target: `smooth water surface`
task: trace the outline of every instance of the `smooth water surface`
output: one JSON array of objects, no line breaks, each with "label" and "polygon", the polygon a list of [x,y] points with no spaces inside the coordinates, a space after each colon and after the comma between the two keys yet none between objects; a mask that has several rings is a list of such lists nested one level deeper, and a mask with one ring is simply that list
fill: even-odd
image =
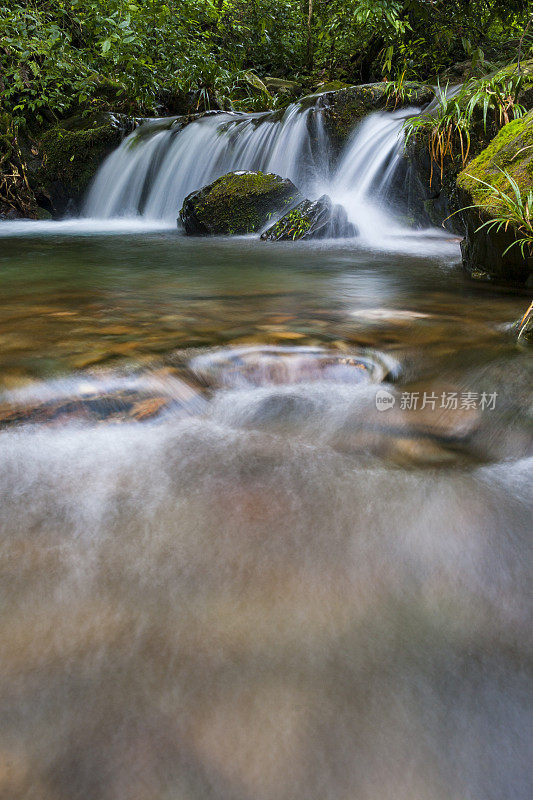
[{"label": "smooth water surface", "polygon": [[[251,239],[190,241],[171,231],[73,236],[51,225],[47,229],[0,229],[0,428],[0,661],[0,796],[20,800],[499,800],[529,800],[533,793],[531,765],[531,530],[531,355],[516,346],[508,329],[527,307],[527,297],[467,283],[457,267],[458,244],[423,238],[394,252],[364,250],[353,242],[274,245]],[[134,403],[135,415],[106,412],[105,399],[110,390]],[[394,399],[394,406],[380,412],[375,399],[381,389]],[[88,395],[98,418],[78,416]],[[459,397],[457,408],[441,409],[441,396]],[[409,409],[401,397],[416,394],[421,404]],[[481,394],[496,395],[493,408],[481,406]]]}]

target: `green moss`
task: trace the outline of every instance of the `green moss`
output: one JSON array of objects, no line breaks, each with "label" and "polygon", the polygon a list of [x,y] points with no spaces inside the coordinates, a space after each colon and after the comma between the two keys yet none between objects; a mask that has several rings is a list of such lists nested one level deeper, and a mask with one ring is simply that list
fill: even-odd
[{"label": "green moss", "polygon": [[478,181],[484,181],[506,192],[509,190],[509,183],[502,170],[506,171],[517,183],[522,193],[527,193],[533,186],[533,110],[525,116],[504,126],[493,140],[459,175],[457,181],[458,188],[469,197],[474,204],[479,204],[488,216],[497,211],[498,205],[492,194],[486,192]]},{"label": "green moss", "polygon": [[344,89],[350,88],[350,84],[345,83],[337,80],[334,80],[327,83],[322,84],[316,87],[316,92],[321,93],[333,91],[338,91]]},{"label": "green moss", "polygon": [[93,120],[85,123],[86,127],[72,129],[63,125],[54,127],[45,132],[41,139],[40,147],[44,159],[38,177],[43,186],[50,182],[61,182],[76,196],[84,193],[103,159],[120,141],[121,136],[117,126],[109,116],[103,119]]},{"label": "green moss", "polygon": [[279,177],[273,174],[265,174],[261,172],[247,172],[245,173],[233,173],[222,177],[213,183],[210,190],[209,195],[210,202],[216,202],[220,199],[225,199],[248,198],[250,194],[255,195],[259,195],[269,193],[278,188],[279,184]]},{"label": "green moss", "polygon": [[223,176],[210,185],[186,198],[180,215],[187,229],[195,233],[222,234],[246,234],[256,232],[266,225],[272,215],[284,208],[296,204],[301,198],[296,188],[291,182],[283,179],[276,175],[259,172],[236,172]]}]

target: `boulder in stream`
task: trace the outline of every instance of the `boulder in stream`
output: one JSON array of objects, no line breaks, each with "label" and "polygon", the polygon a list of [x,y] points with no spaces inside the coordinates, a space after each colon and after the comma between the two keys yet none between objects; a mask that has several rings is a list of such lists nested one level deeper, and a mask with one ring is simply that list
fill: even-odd
[{"label": "boulder in stream", "polygon": [[273,216],[281,214],[297,205],[304,199],[292,181],[274,174],[258,172],[241,171],[228,173],[207,186],[187,196],[179,213],[179,217],[184,227],[186,234],[199,236],[218,235],[242,235],[258,232],[265,227]]},{"label": "boulder in stream", "polygon": [[345,210],[342,206],[333,204],[329,196],[325,195],[314,201],[304,200],[286,214],[272,226],[262,234],[261,239],[266,240],[299,240],[347,237],[355,236],[357,232],[354,225],[349,221]]}]

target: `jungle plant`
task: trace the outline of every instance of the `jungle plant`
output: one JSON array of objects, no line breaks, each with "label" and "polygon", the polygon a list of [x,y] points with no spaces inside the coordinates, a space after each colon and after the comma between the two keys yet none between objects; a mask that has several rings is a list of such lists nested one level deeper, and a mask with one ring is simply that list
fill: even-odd
[{"label": "jungle plant", "polygon": [[384,95],[387,102],[387,107],[393,103],[393,109],[396,109],[398,105],[403,105],[405,102],[409,94],[409,90],[406,86],[405,75],[407,74],[405,68],[396,80],[388,81],[385,85]]},{"label": "jungle plant", "polygon": [[504,255],[515,246],[519,247],[524,258],[528,255],[533,255],[533,189],[529,190],[527,194],[523,195],[516,181],[507,171],[499,169],[509,185],[509,189],[505,191],[498,186],[472,175],[468,176],[481,185],[481,190],[484,197],[484,203],[477,203],[464,209],[473,208],[483,210],[488,202],[495,212],[491,219],[484,222],[477,228],[476,232],[483,230],[489,232],[514,230],[517,235],[515,239],[506,249],[503,254]]},{"label": "jungle plant", "polygon": [[459,89],[450,89],[448,84],[443,88],[439,83],[436,90],[437,106],[431,113],[408,119],[405,124],[406,130],[406,143],[412,138],[422,134],[428,136],[428,147],[431,158],[431,183],[433,178],[433,165],[437,164],[440,170],[441,181],[444,171],[446,157],[454,158],[460,152],[461,169],[465,168],[471,148],[471,135],[476,124],[482,123],[485,134],[490,121],[497,130],[514,119],[522,117],[525,113],[525,109],[519,102],[520,94],[524,86],[524,76],[519,73],[511,73],[501,70],[494,75],[480,79],[470,79]]}]

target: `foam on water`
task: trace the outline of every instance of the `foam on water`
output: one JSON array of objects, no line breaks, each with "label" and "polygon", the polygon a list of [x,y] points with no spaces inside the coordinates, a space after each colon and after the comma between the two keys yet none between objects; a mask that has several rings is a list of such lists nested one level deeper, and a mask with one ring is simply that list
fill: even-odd
[{"label": "foam on water", "polygon": [[0,237],[26,236],[69,235],[83,235],[102,234],[106,235],[136,233],[145,233],[163,231],[175,227],[163,220],[151,220],[139,217],[115,217],[111,218],[93,217],[73,218],[61,220],[38,221],[32,220],[0,221]]},{"label": "foam on water", "polygon": [[[248,428],[230,394],[210,418],[177,420],[164,425],[1,432],[2,536],[0,540],[3,618],[0,748],[11,759],[10,797],[129,800],[258,798],[262,800],[381,798],[388,800],[487,798],[529,800],[533,786],[527,747],[528,687],[532,650],[528,597],[531,584],[530,499],[526,487],[533,460],[464,471],[404,471],[379,464],[359,466],[324,443]],[[340,395],[315,387],[325,418],[341,413]],[[249,390],[239,393],[242,409],[250,408]]]}]

